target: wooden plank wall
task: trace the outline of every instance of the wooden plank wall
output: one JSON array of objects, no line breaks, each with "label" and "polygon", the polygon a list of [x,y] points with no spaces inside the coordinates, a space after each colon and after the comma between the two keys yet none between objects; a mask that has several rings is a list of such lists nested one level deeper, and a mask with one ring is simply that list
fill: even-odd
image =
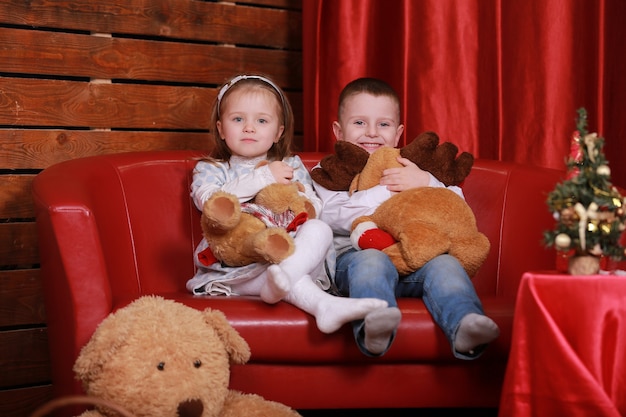
[{"label": "wooden plank wall", "polygon": [[301,144],[302,103],[301,22],[301,0],[251,0],[234,3],[194,0],[0,0],[0,416],[25,416],[50,398],[51,391],[45,314],[38,267],[38,252],[30,187],[33,177],[48,166],[69,159],[98,154],[142,150],[179,149],[202,149],[206,147],[209,112],[218,85],[234,74],[242,72],[268,73],[285,89],[293,105],[296,118],[297,145]]}]

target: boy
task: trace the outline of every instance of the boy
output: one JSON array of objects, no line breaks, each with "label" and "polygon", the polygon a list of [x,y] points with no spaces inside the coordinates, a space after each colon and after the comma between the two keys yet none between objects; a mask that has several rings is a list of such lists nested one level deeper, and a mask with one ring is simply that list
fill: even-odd
[{"label": "boy", "polygon": [[[354,337],[359,348],[366,356],[382,356],[390,347],[402,315],[397,306],[396,297],[421,297],[429,311],[448,339],[455,357],[463,359],[474,359],[481,355],[486,345],[499,336],[499,327],[484,314],[482,306],[468,275],[455,258],[446,254],[434,258],[417,271],[401,277],[387,255],[375,249],[357,250],[350,243],[351,224],[358,216],[370,214],[393,193],[416,187],[445,187],[436,178],[407,159],[398,157],[401,167],[384,170],[379,186],[350,195],[343,191],[331,191],[314,182],[315,188],[323,203],[320,219],[331,225],[337,256],[335,283],[341,294],[354,298],[379,298],[388,302],[388,307],[375,310],[367,314],[364,319],[352,322]],[[371,78],[360,78],[349,83],[340,94],[338,120],[332,124],[336,140],[350,142],[371,153],[383,146],[396,147],[405,128],[400,122],[400,108],[398,95],[386,82]],[[452,185],[451,190],[463,197],[462,190]]]}]

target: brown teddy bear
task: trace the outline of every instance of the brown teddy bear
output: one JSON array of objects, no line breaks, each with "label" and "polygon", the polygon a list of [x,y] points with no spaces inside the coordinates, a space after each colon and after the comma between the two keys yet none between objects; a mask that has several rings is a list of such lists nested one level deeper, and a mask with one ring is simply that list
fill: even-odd
[{"label": "brown teddy bear", "polygon": [[[285,405],[267,400],[255,394],[245,394],[228,388],[231,363],[244,364],[250,357],[249,345],[230,325],[221,311],[208,309],[200,311],[174,301],[154,296],[144,296],[107,317],[98,327],[89,342],[85,345],[75,363],[74,370],[89,396],[117,405],[137,417],[232,417],[249,416],[293,417],[301,415]],[[80,416],[118,416],[110,409],[100,406],[95,410],[87,411]]]},{"label": "brown teddy bear", "polygon": [[272,184],[262,189],[251,203],[240,204],[236,196],[222,191],[214,193],[204,204],[201,219],[201,226],[210,251],[201,252],[202,262],[208,265],[217,259],[226,265],[234,267],[247,265],[257,262],[279,263],[293,253],[294,249],[293,239],[288,232],[294,230],[299,224],[316,215],[314,207],[306,197],[299,193],[304,190],[303,185],[297,182],[287,184]]},{"label": "brown teddy bear", "polygon": [[[428,261],[436,256],[446,253],[456,257],[470,276],[475,274],[488,255],[490,244],[486,236],[477,230],[475,217],[471,209],[464,200],[453,192],[445,188],[422,187],[403,191],[394,195],[378,207],[372,215],[360,217],[354,221],[352,239],[354,246],[361,248],[374,247],[381,249],[390,257],[400,274],[406,275],[420,268]],[[328,185],[335,190],[345,190],[346,184],[350,192],[367,189],[379,184],[382,173],[386,168],[402,166],[396,161],[398,156],[405,157],[431,173],[446,185],[459,185],[470,172],[474,160],[471,154],[463,153],[457,157],[458,147],[448,142],[438,145],[439,139],[433,132],[426,132],[402,149],[384,147],[370,155],[356,145],[340,141],[336,144],[338,158],[327,158],[324,164],[312,172],[313,179],[324,186]],[[382,240],[369,245],[363,244],[373,235]],[[361,170],[356,169],[362,162],[362,151],[369,156]],[[339,185],[333,185],[333,178],[338,178]],[[353,166],[349,165],[350,160],[357,161]],[[371,233],[380,230],[387,233]],[[358,156],[351,159],[351,153]]]}]

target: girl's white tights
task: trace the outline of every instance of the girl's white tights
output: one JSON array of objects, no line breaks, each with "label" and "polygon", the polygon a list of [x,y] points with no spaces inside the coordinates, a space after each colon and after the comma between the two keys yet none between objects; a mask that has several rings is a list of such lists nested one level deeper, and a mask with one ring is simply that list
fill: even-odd
[{"label": "girl's white tights", "polygon": [[332,243],[332,230],[323,222],[313,218],[301,225],[295,237],[295,253],[277,265],[271,265],[266,272],[266,278],[260,292],[261,299],[269,303],[275,303],[282,299],[291,304],[314,316],[319,330],[325,333],[331,333],[336,331],[343,325],[351,321],[364,318],[368,313],[374,310],[387,307],[387,301],[373,298],[349,298],[334,296],[325,292],[313,282],[323,272],[324,262],[328,249]]}]

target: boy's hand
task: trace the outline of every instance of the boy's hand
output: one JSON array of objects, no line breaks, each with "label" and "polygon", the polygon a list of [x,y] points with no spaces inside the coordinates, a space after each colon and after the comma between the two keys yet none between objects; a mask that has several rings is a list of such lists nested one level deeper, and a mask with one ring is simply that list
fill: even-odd
[{"label": "boy's hand", "polygon": [[271,172],[277,183],[285,184],[289,184],[293,177],[293,173],[294,169],[287,164],[281,161],[274,161],[269,164],[269,168]]},{"label": "boy's hand", "polygon": [[380,185],[386,186],[389,191],[398,192],[413,188],[428,186],[430,182],[430,174],[420,168],[415,164],[406,158],[398,157],[397,160],[403,166],[398,168],[391,168],[384,170],[380,181]]}]

